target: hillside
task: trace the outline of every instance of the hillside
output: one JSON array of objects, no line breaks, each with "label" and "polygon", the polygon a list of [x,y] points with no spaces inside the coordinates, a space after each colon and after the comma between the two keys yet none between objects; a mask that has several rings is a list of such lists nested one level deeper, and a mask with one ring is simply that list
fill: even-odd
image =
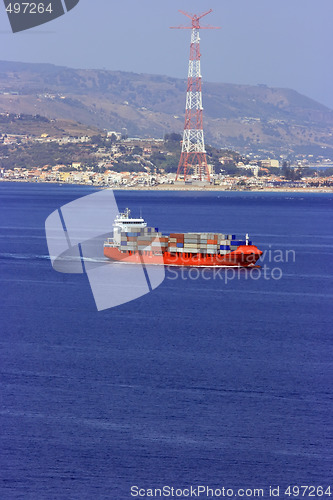
[{"label": "hillside", "polygon": [[72,136],[76,137],[85,136],[92,136],[100,133],[98,128],[83,124],[81,124],[73,120],[49,119],[38,115],[33,116],[26,114],[15,115],[9,114],[4,115],[0,115],[0,134],[28,135],[37,137],[46,134],[52,137],[58,138],[66,136]]},{"label": "hillside", "polygon": [[[79,70],[47,64],[31,64],[2,61],[0,65],[0,112],[38,114],[49,118],[80,123],[95,128],[121,131],[125,127],[129,135],[143,137],[161,137],[169,131],[181,132],[183,127],[186,81],[164,76],[140,74],[101,70]],[[270,88],[263,85],[251,86],[203,82],[204,120],[206,141],[218,147],[234,147],[242,152],[262,150],[283,154],[294,152],[316,152],[325,151],[324,155],[333,154],[333,111],[309,98],[289,89]]]}]

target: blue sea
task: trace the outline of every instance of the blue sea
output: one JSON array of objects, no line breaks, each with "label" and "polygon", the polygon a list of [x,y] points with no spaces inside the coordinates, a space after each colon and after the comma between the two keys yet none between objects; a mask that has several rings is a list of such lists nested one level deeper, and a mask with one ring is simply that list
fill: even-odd
[{"label": "blue sea", "polygon": [[[333,439],[332,285],[333,235],[332,194],[295,193],[185,192],[115,191],[119,209],[130,207],[134,216],[142,213],[148,223],[164,232],[199,231],[233,233],[243,238],[246,233],[264,253],[260,270],[242,270],[233,276],[225,269],[219,273],[169,268],[162,284],[150,293],[128,303],[98,312],[86,275],[56,273],[49,260],[44,225],[49,214],[71,201],[96,191],[90,187],[13,183],[0,183],[0,332],[0,375],[1,389],[0,430],[0,499],[49,500],[120,500],[151,497],[149,489],[173,487],[173,498],[183,498],[201,485],[216,491],[213,497],[207,489],[199,498],[240,497],[239,488],[250,492],[261,488],[268,499],[270,486],[277,488],[275,498],[301,498],[296,488],[291,496],[284,494],[288,486],[332,487]],[[320,490],[308,490],[305,497],[320,498]]]}]

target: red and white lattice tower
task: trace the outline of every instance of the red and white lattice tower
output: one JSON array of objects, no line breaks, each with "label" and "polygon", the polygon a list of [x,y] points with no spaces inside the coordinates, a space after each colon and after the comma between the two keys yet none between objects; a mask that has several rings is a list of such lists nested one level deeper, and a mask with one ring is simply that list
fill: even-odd
[{"label": "red and white lattice tower", "polygon": [[192,26],[184,27],[186,26],[172,27],[172,29],[191,29],[190,59],[189,64],[187,89],[185,119],[181,154],[176,177],[176,182],[183,174],[185,182],[190,170],[195,172],[199,177],[200,181],[206,181],[210,182],[210,175],[208,167],[204,142],[203,125],[202,91],[200,61],[200,42],[199,29],[220,29],[216,27],[206,26],[204,27],[200,26],[200,19],[210,13],[212,9],[208,11],[199,15],[192,15],[180,10],[181,13],[190,18],[192,22]]}]

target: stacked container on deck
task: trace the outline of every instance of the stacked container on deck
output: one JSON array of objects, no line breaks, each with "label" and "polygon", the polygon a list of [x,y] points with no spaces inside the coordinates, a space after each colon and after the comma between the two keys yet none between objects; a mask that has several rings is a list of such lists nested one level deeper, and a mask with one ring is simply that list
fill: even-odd
[{"label": "stacked container on deck", "polygon": [[177,253],[210,254],[226,254],[236,249],[241,245],[245,245],[246,241],[237,240],[235,235],[216,233],[171,233],[169,239],[168,251],[174,253],[179,252]]},{"label": "stacked container on deck", "polygon": [[129,251],[133,252],[138,251],[148,251],[163,252],[167,251],[173,253],[210,254],[226,254],[237,249],[241,245],[247,244],[242,240],[236,240],[236,235],[217,233],[171,233],[169,237],[162,235],[157,228],[146,227],[133,232],[122,232],[120,250],[123,252]]},{"label": "stacked container on deck", "polygon": [[168,244],[168,237],[163,237],[161,232],[158,231],[158,228],[145,227],[145,228],[138,229],[134,232],[121,232],[121,241],[120,250],[123,252],[129,251],[133,252],[138,251],[151,251],[159,253],[161,251],[166,251]]}]

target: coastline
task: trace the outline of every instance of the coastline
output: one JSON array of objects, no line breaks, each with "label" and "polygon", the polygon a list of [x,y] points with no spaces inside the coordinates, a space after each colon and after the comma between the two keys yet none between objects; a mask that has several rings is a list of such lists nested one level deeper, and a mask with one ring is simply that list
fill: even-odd
[{"label": "coastline", "polygon": [[182,186],[171,184],[165,185],[161,184],[154,186],[102,186],[83,183],[63,183],[56,181],[41,182],[29,181],[21,179],[0,179],[0,182],[7,183],[12,182],[30,184],[41,184],[65,186],[84,186],[99,189],[109,189],[127,191],[174,191],[185,192],[190,191],[197,192],[234,192],[253,193],[272,192],[281,193],[285,192],[289,193],[293,192],[298,193],[333,193],[333,187],[266,187],[254,189],[227,189],[218,185],[205,185],[207,186],[191,185]]}]

